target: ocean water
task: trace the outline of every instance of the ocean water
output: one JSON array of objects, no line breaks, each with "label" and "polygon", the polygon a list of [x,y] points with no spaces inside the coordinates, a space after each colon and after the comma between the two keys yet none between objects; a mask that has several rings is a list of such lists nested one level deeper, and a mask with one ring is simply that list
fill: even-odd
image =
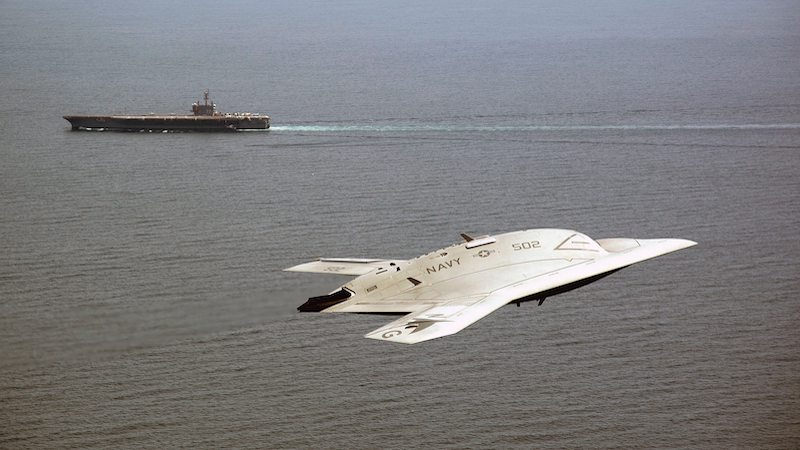
[{"label": "ocean water", "polygon": [[[0,282],[0,449],[79,448],[504,448],[800,448],[800,49],[800,11],[793,1],[563,2],[291,2],[54,2],[0,2]],[[386,316],[295,313],[295,307],[348,281],[347,277],[286,273],[282,269],[320,257],[410,258],[460,241],[459,233],[479,235],[542,227],[574,228],[593,237],[688,238],[700,245],[627,268],[595,284],[534,304],[504,307],[456,335],[407,347],[361,338],[392,319]],[[221,111],[254,111],[272,116],[271,130],[222,134],[71,132],[63,114],[186,112],[207,88]]]}]

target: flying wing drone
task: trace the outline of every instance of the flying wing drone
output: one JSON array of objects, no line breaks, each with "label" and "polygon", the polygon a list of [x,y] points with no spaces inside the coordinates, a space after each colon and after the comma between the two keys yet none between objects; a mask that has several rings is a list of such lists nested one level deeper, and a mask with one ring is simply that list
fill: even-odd
[{"label": "flying wing drone", "polygon": [[348,259],[321,259],[292,267],[286,271],[354,275],[358,277],[328,295],[311,298],[297,310],[305,312],[408,313],[402,317],[364,336],[368,338],[411,344],[456,333],[506,304],[537,300],[540,306],[547,297],[569,291],[593,282],[632,264],[695,245],[693,241],[681,239],[601,239],[596,241],[576,231],[553,229],[535,229],[475,238],[462,234],[465,242],[408,260]]}]

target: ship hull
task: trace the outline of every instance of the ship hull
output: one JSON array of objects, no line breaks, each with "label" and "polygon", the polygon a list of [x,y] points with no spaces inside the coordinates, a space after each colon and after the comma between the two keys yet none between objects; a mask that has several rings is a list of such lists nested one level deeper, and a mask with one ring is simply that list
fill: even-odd
[{"label": "ship hull", "polygon": [[105,131],[210,131],[230,131],[269,128],[269,117],[260,115],[226,115],[211,116],[165,115],[68,115],[63,117],[72,124],[72,130]]}]

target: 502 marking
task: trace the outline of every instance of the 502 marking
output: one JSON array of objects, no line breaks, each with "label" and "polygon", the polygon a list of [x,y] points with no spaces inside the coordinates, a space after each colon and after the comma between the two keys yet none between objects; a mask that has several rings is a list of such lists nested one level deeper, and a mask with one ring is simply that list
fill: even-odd
[{"label": "502 marking", "polygon": [[530,241],[528,242],[516,243],[512,244],[512,248],[516,251],[529,249],[540,248],[541,248],[539,241]]}]

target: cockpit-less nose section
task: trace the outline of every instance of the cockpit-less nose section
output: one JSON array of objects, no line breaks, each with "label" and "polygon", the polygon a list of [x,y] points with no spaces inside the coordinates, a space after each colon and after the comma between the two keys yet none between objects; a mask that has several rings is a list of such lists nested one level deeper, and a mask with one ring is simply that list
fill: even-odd
[{"label": "cockpit-less nose section", "polygon": [[465,242],[408,260],[350,259],[322,259],[292,267],[286,271],[355,275],[355,279],[328,295],[311,298],[297,310],[306,312],[408,313],[402,317],[366,335],[370,338],[410,344],[454,334],[506,304],[537,300],[541,306],[546,298],[589,284],[632,264],[695,245],[693,241],[681,239],[601,239],[596,241],[576,231],[553,229],[537,229],[476,238],[462,234]]}]

